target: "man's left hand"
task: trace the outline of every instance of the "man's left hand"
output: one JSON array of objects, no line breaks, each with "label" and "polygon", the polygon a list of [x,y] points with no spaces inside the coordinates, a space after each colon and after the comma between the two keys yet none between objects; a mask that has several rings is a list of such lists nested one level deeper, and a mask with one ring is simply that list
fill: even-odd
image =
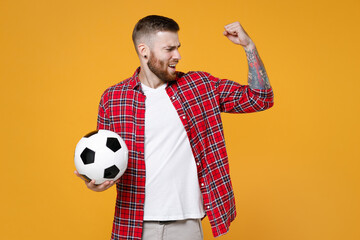
[{"label": "man's left hand", "polygon": [[251,39],[245,31],[239,22],[235,22],[224,26],[225,30],[223,33],[229,40],[236,44],[243,46],[244,48],[248,48],[254,45],[254,44]]}]

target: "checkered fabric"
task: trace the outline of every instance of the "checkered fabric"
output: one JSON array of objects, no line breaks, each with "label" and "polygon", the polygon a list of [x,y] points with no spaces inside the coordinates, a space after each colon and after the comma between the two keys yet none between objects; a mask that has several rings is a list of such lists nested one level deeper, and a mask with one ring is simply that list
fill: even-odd
[{"label": "checkered fabric", "polygon": [[[185,73],[177,72],[177,80],[167,83],[166,90],[183,124],[188,136],[197,167],[199,183],[203,199],[204,208],[211,225],[213,234],[216,237],[226,233],[231,222],[236,217],[235,202],[229,172],[229,167],[220,112],[235,113],[247,113],[265,110],[273,106],[273,89],[250,89],[249,85],[244,85],[225,79],[219,79],[205,72],[198,71]],[[97,125],[97,129],[106,129],[118,133],[126,142],[129,152],[128,168],[117,185],[117,195],[112,234],[112,239],[141,239],[144,209],[145,189],[144,133],[145,119],[145,97],[138,76],[141,68],[137,68],[133,76],[107,89],[103,94],[100,101]]]}]

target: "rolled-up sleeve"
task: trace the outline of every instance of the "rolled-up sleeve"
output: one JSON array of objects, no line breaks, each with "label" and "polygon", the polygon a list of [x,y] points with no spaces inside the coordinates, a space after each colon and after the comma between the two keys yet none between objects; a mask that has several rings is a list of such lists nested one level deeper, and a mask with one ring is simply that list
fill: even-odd
[{"label": "rolled-up sleeve", "polygon": [[215,91],[218,96],[220,108],[221,112],[232,113],[248,113],[262,111],[268,109],[272,107],[274,103],[274,96],[272,88],[268,89],[251,89],[249,85],[242,85],[236,82],[227,79],[223,79],[217,78],[209,74],[208,76],[211,81],[215,83]]}]

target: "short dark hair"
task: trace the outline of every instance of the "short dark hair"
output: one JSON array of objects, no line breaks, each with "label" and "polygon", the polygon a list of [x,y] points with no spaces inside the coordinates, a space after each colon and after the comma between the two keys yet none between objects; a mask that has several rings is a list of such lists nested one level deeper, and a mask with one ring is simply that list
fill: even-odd
[{"label": "short dark hair", "polygon": [[133,43],[134,41],[135,48],[137,48],[136,44],[136,40],[145,35],[155,34],[160,31],[165,31],[178,32],[180,28],[179,27],[179,26],[173,19],[162,16],[156,15],[149,15],[139,20],[135,26],[133,32],[132,37]]}]

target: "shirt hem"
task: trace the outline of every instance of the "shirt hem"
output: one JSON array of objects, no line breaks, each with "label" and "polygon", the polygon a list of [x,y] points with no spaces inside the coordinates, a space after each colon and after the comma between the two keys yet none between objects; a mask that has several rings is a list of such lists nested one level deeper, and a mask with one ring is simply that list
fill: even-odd
[{"label": "shirt hem", "polygon": [[170,216],[162,217],[164,216],[158,217],[160,216],[148,216],[143,218],[144,221],[159,221],[176,220],[193,219],[201,219],[205,216],[205,212],[204,214],[192,214],[186,215]]}]

